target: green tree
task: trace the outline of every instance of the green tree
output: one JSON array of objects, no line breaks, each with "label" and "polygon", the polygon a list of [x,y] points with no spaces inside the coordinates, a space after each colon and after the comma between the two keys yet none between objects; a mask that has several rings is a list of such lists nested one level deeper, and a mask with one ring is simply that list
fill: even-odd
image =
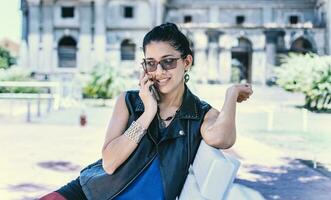
[{"label": "green tree", "polygon": [[10,52],[6,49],[2,47],[0,47],[0,68],[6,69],[15,64],[16,64],[16,59],[12,56],[11,56]]}]

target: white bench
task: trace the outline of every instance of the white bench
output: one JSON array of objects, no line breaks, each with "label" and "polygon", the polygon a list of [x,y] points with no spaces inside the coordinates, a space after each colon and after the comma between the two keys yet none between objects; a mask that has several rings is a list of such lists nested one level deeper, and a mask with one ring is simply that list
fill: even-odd
[{"label": "white bench", "polygon": [[59,108],[60,102],[60,83],[56,82],[46,82],[26,81],[0,81],[0,87],[10,88],[11,87],[23,87],[42,88],[46,88],[50,90],[50,93],[0,93],[0,99],[11,100],[23,100],[27,102],[27,110],[26,121],[29,122],[31,121],[31,102],[36,100],[37,104],[37,115],[39,116],[41,115],[40,106],[42,100],[48,100],[48,105],[47,112],[48,110],[49,112],[52,107],[55,111]]},{"label": "white bench", "polygon": [[[234,180],[240,166],[240,162],[236,159],[228,154],[225,153],[218,149],[209,146],[202,140],[197,153],[194,161],[190,168],[188,176],[186,180],[183,188],[179,197],[179,200],[204,200],[208,199],[213,200],[248,200],[248,198],[242,197],[248,195],[240,195],[237,190],[242,191],[239,187],[232,188]],[[239,197],[241,199],[235,199]]]}]

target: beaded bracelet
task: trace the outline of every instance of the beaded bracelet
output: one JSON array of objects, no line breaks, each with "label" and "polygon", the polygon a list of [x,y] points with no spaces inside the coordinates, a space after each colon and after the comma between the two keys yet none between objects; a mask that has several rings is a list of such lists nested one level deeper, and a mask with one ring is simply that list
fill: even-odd
[{"label": "beaded bracelet", "polygon": [[138,123],[139,122],[133,121],[129,128],[124,132],[124,135],[128,137],[131,140],[137,144],[141,141],[142,138],[145,134],[147,131]]}]

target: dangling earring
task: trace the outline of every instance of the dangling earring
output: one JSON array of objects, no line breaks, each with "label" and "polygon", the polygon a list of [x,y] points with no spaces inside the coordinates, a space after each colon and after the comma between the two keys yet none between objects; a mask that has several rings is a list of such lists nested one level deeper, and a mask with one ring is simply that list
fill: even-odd
[{"label": "dangling earring", "polygon": [[184,81],[186,83],[189,81],[190,77],[188,73],[187,74],[187,70],[185,70]]}]

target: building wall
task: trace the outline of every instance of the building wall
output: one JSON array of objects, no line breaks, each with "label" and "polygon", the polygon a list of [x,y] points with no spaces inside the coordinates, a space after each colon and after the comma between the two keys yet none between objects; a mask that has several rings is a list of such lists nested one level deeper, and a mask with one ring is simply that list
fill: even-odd
[{"label": "building wall", "polygon": [[[108,62],[129,73],[133,66],[139,66],[143,55],[141,50],[142,40],[146,32],[154,26],[163,22],[176,22],[192,41],[194,47],[196,71],[204,75],[198,78],[202,81],[214,81],[223,83],[231,81],[231,74],[234,56],[245,57],[249,65],[248,79],[252,82],[263,84],[273,76],[273,68],[277,61],[277,55],[289,51],[294,41],[303,38],[311,43],[313,50],[317,53],[322,55],[331,53],[331,0],[284,0],[280,1],[264,0],[253,0],[239,1],[227,0],[211,1],[195,0],[189,3],[185,0],[138,0],[134,1],[124,0],[78,0],[22,0],[22,35],[21,64],[37,72],[53,74],[64,74],[90,71],[98,62]],[[60,40],[65,37],[71,37],[77,42],[76,68],[60,68],[58,54]],[[135,45],[135,60],[121,60],[121,43],[127,39]],[[60,9],[64,7],[74,7],[74,18],[62,18]],[[243,40],[248,41],[250,45],[247,57],[241,51],[237,44]],[[126,7],[133,7],[132,18],[122,17]],[[298,16],[298,24],[290,24],[289,19],[291,15]],[[239,15],[245,18],[243,24],[237,24]],[[185,16],[191,16],[192,22],[184,22]]]}]

